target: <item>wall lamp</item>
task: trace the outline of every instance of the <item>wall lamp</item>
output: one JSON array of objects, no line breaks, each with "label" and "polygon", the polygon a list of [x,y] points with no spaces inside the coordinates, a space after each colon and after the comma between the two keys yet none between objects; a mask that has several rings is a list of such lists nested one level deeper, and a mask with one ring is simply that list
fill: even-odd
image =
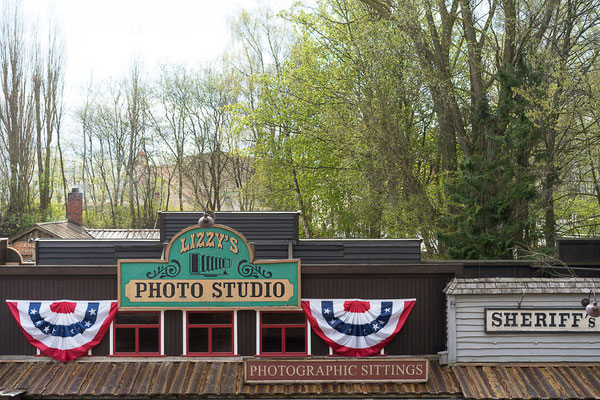
[{"label": "wall lamp", "polygon": [[[588,316],[593,317],[600,317],[600,307],[597,302],[596,297],[596,293],[595,289],[591,291],[590,292],[587,298],[583,298],[581,302],[582,306],[584,306],[586,312]],[[594,302],[590,303],[590,298],[592,294],[593,292],[593,301]]]},{"label": "wall lamp", "polygon": [[201,228],[206,229],[212,227],[214,224],[214,219],[208,211],[204,212],[203,216],[198,220],[198,224]]}]

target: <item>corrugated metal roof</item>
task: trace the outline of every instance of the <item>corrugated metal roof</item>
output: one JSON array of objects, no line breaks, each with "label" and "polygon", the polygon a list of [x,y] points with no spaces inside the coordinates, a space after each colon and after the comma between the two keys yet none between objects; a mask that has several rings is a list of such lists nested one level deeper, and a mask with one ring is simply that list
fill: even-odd
[{"label": "corrugated metal roof", "polygon": [[600,398],[600,365],[573,365],[569,366],[549,365],[524,365],[520,366],[484,365],[477,366],[454,366],[452,369],[459,383],[465,398],[472,399],[563,399]]},{"label": "corrugated metal roof", "polygon": [[574,294],[587,293],[600,287],[600,278],[480,278],[472,279],[454,278],[446,287],[443,292],[449,295],[463,294],[502,294],[545,293]]},{"label": "corrugated metal roof", "polygon": [[300,394],[304,397],[412,397],[455,397],[461,394],[460,387],[449,367],[440,367],[436,362],[430,362],[430,382],[417,384],[367,383],[361,384],[349,383],[309,384],[244,384],[243,379],[243,363],[238,361],[111,361],[92,361],[85,360],[66,363],[40,361],[34,362],[0,361],[0,381],[5,388],[22,388],[26,390],[25,396],[35,398],[79,398],[83,397],[106,398],[162,397],[179,398],[201,397],[252,398],[260,397],[285,398]]},{"label": "corrugated metal roof", "polygon": [[159,240],[160,236],[160,229],[113,229],[107,228],[105,229],[86,229],[87,233],[95,239],[142,239]]}]

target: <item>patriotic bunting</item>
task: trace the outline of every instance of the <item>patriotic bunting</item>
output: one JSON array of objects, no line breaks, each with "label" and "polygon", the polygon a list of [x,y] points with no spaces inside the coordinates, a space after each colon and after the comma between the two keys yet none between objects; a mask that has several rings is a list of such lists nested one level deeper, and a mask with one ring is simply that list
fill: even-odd
[{"label": "patriotic bunting", "polygon": [[383,300],[335,300],[311,299],[302,301],[302,307],[314,331],[337,353],[346,356],[369,356],[377,354],[386,346],[401,329],[417,299]]},{"label": "patriotic bunting", "polygon": [[71,301],[67,300],[55,301],[22,301],[6,300],[11,312],[25,335],[28,341],[46,355],[63,362],[72,360],[85,354],[99,343],[108,329],[117,312],[117,301]]}]

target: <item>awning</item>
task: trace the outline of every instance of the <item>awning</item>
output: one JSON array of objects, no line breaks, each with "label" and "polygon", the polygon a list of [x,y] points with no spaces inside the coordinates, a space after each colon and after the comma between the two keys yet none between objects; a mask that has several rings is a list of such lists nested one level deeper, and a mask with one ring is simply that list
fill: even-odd
[{"label": "awning", "polygon": [[591,365],[499,365],[461,365],[452,367],[453,372],[459,383],[465,398],[472,399],[565,399],[600,398],[600,364]]},{"label": "awning", "polygon": [[7,392],[18,388],[22,398],[121,398],[125,399],[142,398],[288,398],[292,397],[315,398],[434,398],[497,399],[565,399],[600,398],[600,365],[502,365],[498,364],[441,366],[435,361],[430,362],[429,382],[416,384],[367,383],[263,384],[246,384],[243,380],[243,364],[239,359],[230,361],[128,360],[115,360],[105,358],[101,361],[89,359],[64,363],[49,361],[0,361],[0,388]]},{"label": "awning", "polygon": [[24,388],[23,398],[147,398],[151,397],[186,398],[210,397],[233,398],[287,398],[294,396],[317,398],[382,397],[461,397],[461,390],[450,369],[430,362],[429,383],[409,384],[375,383],[349,384],[324,383],[318,384],[244,384],[243,379],[243,363],[239,361],[208,362],[204,361],[97,361],[85,360],[66,363],[46,361],[0,361],[0,386],[4,388]]}]

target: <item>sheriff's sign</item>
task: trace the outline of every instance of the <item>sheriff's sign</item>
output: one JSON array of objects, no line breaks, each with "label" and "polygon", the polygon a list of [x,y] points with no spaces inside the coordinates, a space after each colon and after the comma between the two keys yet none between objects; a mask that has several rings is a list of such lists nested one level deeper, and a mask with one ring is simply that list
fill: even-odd
[{"label": "sheriff's sign", "polygon": [[194,226],[188,228],[175,235],[167,247],[164,260],[120,260],[118,264],[119,308],[155,309],[230,308],[255,308],[259,307],[280,308],[284,307],[298,308],[300,299],[300,260],[254,261],[251,247],[241,234],[226,226],[215,225],[209,228]]},{"label": "sheriff's sign", "polygon": [[583,308],[517,308],[507,309],[485,308],[485,331],[489,333],[502,332],[514,332],[559,333],[579,333],[600,332],[600,321],[592,317],[588,317]]}]

